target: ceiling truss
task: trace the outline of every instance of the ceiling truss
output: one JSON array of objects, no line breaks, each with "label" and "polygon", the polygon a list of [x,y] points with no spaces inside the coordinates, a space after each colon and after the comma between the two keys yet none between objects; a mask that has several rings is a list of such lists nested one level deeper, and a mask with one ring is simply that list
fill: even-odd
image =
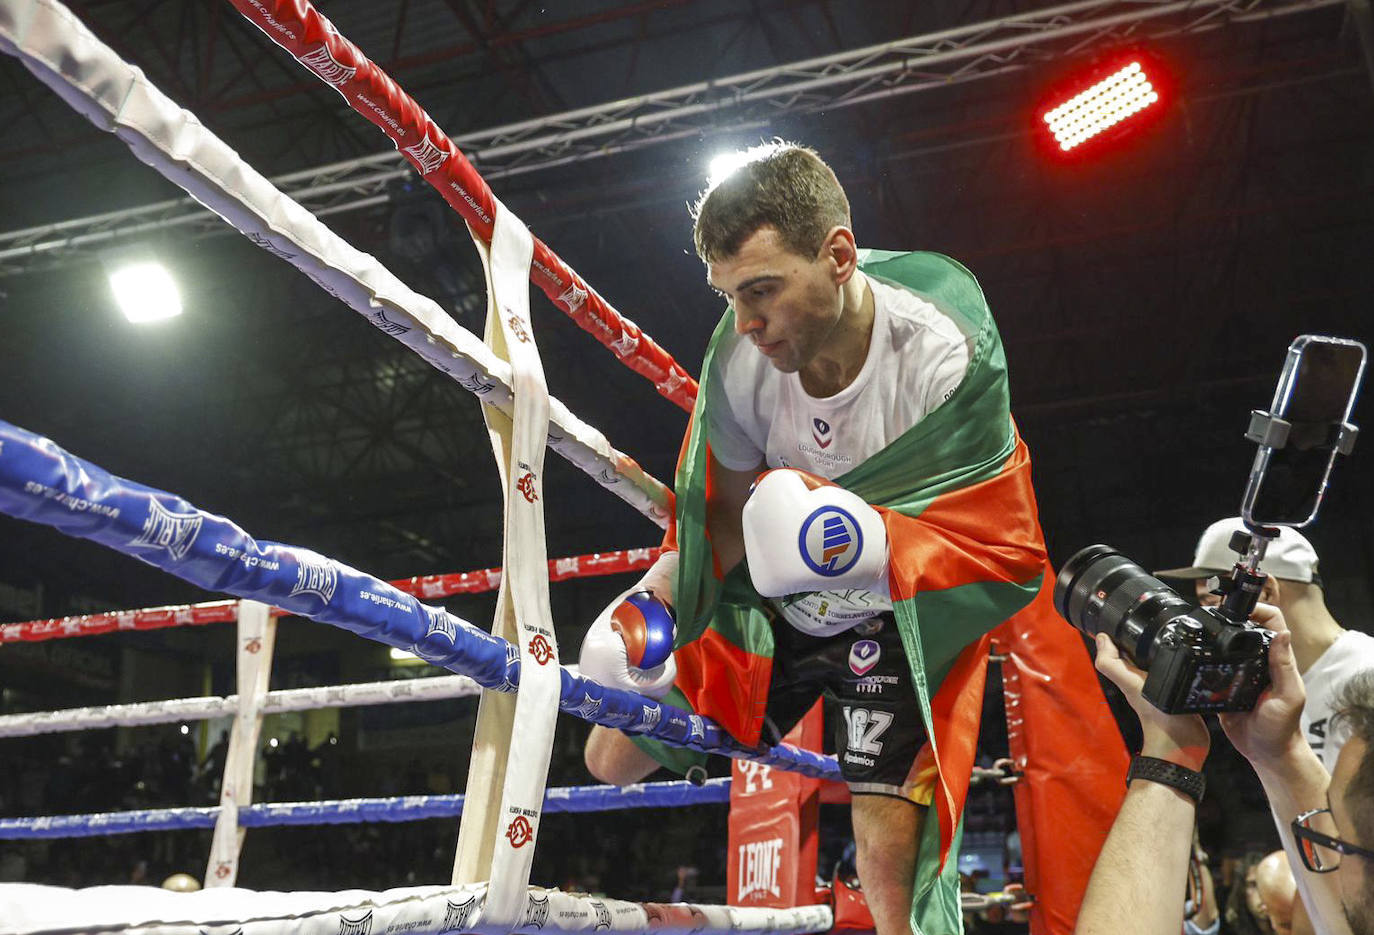
[{"label": "ceiling truss", "polygon": [[[602,157],[676,139],[764,126],[777,117],[847,106],[998,75],[1109,43],[1178,36],[1343,5],[1347,0],[1291,0],[1285,4],[1255,0],[1083,0],[1050,8],[992,19],[970,25],[507,124],[458,136],[454,140],[489,181]],[[193,239],[230,230],[187,197],[0,233],[0,276],[45,270],[88,259],[114,242],[168,229]],[[283,174],[272,181],[321,218],[389,202],[388,186],[412,172],[392,151]]]}]

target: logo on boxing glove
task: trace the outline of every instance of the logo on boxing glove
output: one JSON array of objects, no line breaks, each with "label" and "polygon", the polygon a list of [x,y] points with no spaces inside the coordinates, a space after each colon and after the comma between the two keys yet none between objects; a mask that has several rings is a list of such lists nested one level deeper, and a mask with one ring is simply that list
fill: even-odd
[{"label": "logo on boxing glove", "polygon": [[671,607],[650,590],[631,592],[612,613],[611,627],[625,642],[628,665],[640,669],[651,669],[663,664],[671,653],[675,635],[675,618]]},{"label": "logo on boxing glove", "polygon": [[810,570],[825,577],[836,577],[851,569],[863,553],[863,537],[858,522],[848,511],[834,506],[826,506],[812,512],[801,525],[798,542],[801,557]]}]

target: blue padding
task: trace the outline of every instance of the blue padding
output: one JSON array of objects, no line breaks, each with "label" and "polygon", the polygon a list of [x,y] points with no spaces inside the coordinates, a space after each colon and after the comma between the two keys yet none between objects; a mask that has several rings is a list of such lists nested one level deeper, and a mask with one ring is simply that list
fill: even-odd
[{"label": "blue padding", "polygon": [[[239,824],[245,828],[384,822],[402,822],[459,816],[463,808],[463,795],[436,795],[312,802],[249,805],[239,810]],[[219,807],[162,809],[109,813],[0,819],[0,840],[87,837],[153,831],[213,829]],[[718,777],[698,786],[684,780],[624,787],[606,786],[567,787],[546,790],[544,813],[581,813],[722,803],[729,801],[731,779]]]},{"label": "blue padding", "polygon": [[[425,604],[383,581],[306,549],[273,542],[259,542],[226,518],[200,510],[178,496],[125,480],[65,451],[51,441],[0,420],[0,512],[53,527],[66,534],[95,541],[207,589],[267,603],[413,653],[440,667],[470,677],[488,689],[511,693],[519,685],[519,649],[442,609]],[[837,760],[782,744],[765,750],[745,747],[712,721],[635,693],[605,687],[562,670],[560,709],[585,720],[706,752],[749,759],[818,778],[841,779]]]}]

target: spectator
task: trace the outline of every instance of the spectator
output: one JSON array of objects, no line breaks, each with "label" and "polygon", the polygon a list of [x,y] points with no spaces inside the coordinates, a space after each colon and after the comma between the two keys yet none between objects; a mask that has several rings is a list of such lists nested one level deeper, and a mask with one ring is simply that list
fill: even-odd
[{"label": "spectator", "polygon": [[1258,851],[1245,854],[1237,867],[1229,890],[1224,915],[1228,932],[1234,935],[1274,935],[1275,931],[1257,881],[1259,867],[1266,857]]},{"label": "spectator", "polygon": [[1293,927],[1293,915],[1296,896],[1296,882],[1286,852],[1279,850],[1269,854],[1256,865],[1253,873],[1255,905],[1250,910],[1268,920],[1270,929],[1277,935],[1289,935]]}]

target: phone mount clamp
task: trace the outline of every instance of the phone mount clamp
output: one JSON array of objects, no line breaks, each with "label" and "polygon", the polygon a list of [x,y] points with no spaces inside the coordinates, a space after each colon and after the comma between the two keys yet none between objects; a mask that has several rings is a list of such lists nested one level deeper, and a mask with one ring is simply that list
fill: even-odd
[{"label": "phone mount clamp", "polygon": [[1233,532],[1228,547],[1242,556],[1233,568],[1229,578],[1222,578],[1215,592],[1223,596],[1219,611],[1231,621],[1242,622],[1248,620],[1253,612],[1268,576],[1258,569],[1269,544],[1280,535],[1280,528],[1270,526],[1258,526]]},{"label": "phone mount clamp", "polygon": [[1335,433],[1332,446],[1340,455],[1349,456],[1353,450],[1359,431],[1358,427],[1350,423],[1294,423],[1263,410],[1251,410],[1249,428],[1245,434],[1246,439],[1264,447],[1279,449],[1286,447],[1290,440],[1300,441],[1299,436],[1316,434],[1315,442],[1320,443],[1329,439],[1331,432]]},{"label": "phone mount clamp", "polygon": [[[1247,530],[1236,530],[1229,543],[1230,549],[1241,555],[1229,578],[1222,579],[1214,592],[1223,597],[1219,611],[1227,618],[1238,622],[1248,620],[1253,612],[1267,577],[1259,568],[1269,544],[1280,535],[1281,530],[1276,526],[1253,525],[1246,521]],[[1346,422],[1296,423],[1262,410],[1252,410],[1245,437],[1256,444],[1275,450],[1284,448],[1291,442],[1303,448],[1324,444],[1346,457],[1352,452],[1359,431],[1357,426]]]}]

